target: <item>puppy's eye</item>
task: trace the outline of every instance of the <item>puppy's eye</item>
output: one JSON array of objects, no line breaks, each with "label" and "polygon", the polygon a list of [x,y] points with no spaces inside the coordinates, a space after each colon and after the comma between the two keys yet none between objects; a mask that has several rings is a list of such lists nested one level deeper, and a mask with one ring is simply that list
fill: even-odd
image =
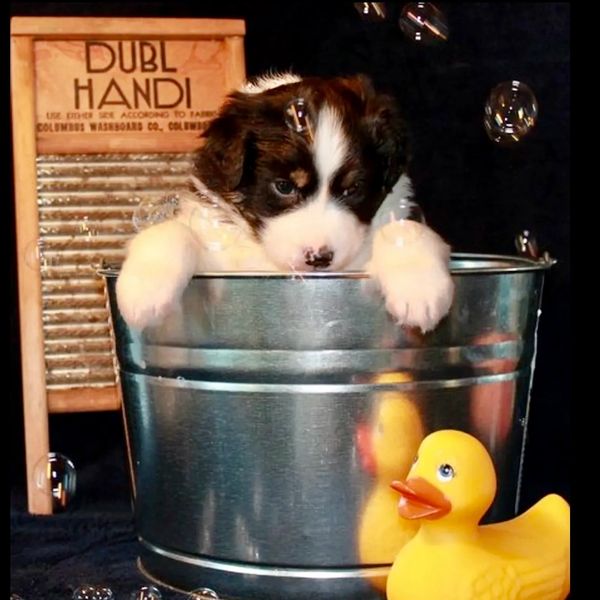
[{"label": "puppy's eye", "polygon": [[353,184],[343,190],[342,195],[342,197],[348,197],[353,195],[357,192],[359,188],[358,184]]},{"label": "puppy's eye", "polygon": [[297,188],[291,181],[283,179],[278,179],[271,183],[277,193],[283,196],[287,196],[294,195],[298,192]]}]

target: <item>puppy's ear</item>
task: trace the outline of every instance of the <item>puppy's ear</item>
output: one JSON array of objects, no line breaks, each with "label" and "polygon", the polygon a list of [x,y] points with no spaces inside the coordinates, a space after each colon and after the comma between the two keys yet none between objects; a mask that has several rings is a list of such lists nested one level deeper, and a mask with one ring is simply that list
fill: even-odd
[{"label": "puppy's ear", "polygon": [[409,137],[407,124],[400,112],[396,102],[391,96],[383,94],[373,94],[367,97],[364,124],[367,134],[373,144],[383,170],[383,186],[388,193],[397,181],[402,173],[406,171],[410,158]]},{"label": "puppy's ear", "polygon": [[362,102],[366,102],[375,96],[375,91],[371,79],[367,75],[361,74],[358,74],[346,77],[340,77],[339,80],[344,86],[355,94]]},{"label": "puppy's ear", "polygon": [[247,125],[249,120],[244,117],[245,111],[242,94],[233,93],[228,99],[218,115],[209,125],[202,135],[205,140],[204,144],[198,151],[195,158],[195,174],[209,189],[219,192],[231,192],[239,185],[243,172],[246,141],[248,133]]}]

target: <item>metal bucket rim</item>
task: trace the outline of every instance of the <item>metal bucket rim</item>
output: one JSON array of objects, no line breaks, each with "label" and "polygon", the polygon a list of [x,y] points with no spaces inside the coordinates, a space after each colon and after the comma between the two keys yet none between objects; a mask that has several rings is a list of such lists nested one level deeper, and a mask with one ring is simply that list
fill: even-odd
[{"label": "metal bucket rim", "polygon": [[[450,270],[453,275],[497,274],[546,270],[557,262],[553,259],[542,259],[536,260],[522,257],[505,255],[461,253],[452,253]],[[221,272],[205,272],[194,274],[193,279],[334,279],[366,279],[370,276],[365,271],[330,272],[326,271],[310,272],[223,271]],[[119,276],[120,266],[111,265],[98,269],[98,274],[107,278]],[[463,264],[453,265],[454,260]]]}]

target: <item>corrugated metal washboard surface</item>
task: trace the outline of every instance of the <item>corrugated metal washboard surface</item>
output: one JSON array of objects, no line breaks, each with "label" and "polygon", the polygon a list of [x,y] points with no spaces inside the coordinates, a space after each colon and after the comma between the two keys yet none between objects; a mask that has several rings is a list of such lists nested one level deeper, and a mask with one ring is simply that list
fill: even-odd
[{"label": "corrugated metal washboard surface", "polygon": [[112,155],[42,155],[37,158],[37,173],[39,224],[39,239],[31,242],[29,251],[37,254],[41,271],[47,388],[51,390],[110,386],[116,383],[115,363],[103,280],[95,272],[103,262],[113,263],[123,261],[125,242],[136,232],[131,219],[139,202],[158,201],[175,191],[188,188],[188,176],[192,171],[192,154],[116,154]]}]

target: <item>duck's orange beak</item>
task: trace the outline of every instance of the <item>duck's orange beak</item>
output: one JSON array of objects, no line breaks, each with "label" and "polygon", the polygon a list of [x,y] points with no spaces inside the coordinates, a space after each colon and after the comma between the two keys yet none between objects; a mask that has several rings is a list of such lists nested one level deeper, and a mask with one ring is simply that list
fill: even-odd
[{"label": "duck's orange beak", "polygon": [[401,497],[398,508],[400,514],[403,518],[412,520],[421,518],[434,519],[440,518],[450,512],[452,505],[440,491],[434,486],[423,478],[411,478],[404,481],[396,481],[392,482],[391,487],[400,493]]}]

